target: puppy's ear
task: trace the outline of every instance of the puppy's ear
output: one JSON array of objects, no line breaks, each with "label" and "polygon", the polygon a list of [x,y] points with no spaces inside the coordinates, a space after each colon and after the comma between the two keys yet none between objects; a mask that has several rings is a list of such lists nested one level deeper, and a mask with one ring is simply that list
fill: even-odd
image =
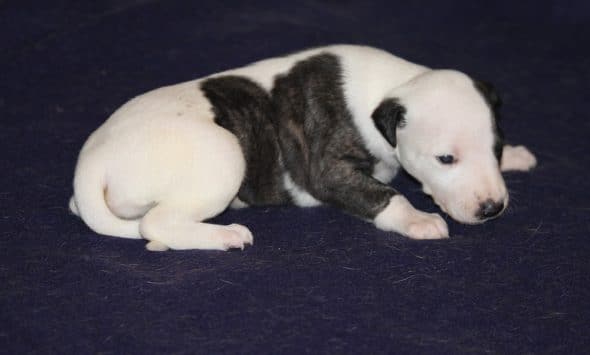
[{"label": "puppy's ear", "polygon": [[476,88],[482,95],[493,110],[496,111],[501,107],[502,101],[500,97],[497,93],[494,87],[491,83],[484,81],[474,80],[474,84]]},{"label": "puppy's ear", "polygon": [[499,109],[502,105],[502,101],[494,88],[492,84],[484,81],[474,80],[474,84],[477,89],[484,98],[487,103],[491,108],[494,115],[493,126],[494,131],[495,141],[493,149],[498,162],[501,162],[502,155],[504,144],[504,135],[502,130],[499,125],[500,117]]},{"label": "puppy's ear", "polygon": [[376,127],[386,140],[394,147],[396,146],[396,128],[405,126],[405,117],[406,109],[401,105],[397,99],[393,98],[387,98],[382,101],[372,114],[372,118]]}]

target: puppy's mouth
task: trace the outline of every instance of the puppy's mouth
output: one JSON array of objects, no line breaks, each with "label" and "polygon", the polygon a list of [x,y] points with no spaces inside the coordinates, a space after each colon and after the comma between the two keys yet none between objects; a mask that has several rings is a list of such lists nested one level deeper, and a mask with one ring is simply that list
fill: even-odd
[{"label": "puppy's mouth", "polygon": [[444,204],[437,204],[441,209],[444,212],[453,219],[461,223],[471,225],[475,225],[482,224],[486,222],[497,218],[502,215],[506,207],[505,207],[499,212],[495,215],[490,217],[482,217],[480,211],[464,210],[466,211],[461,210],[457,212],[452,209],[447,208]]},{"label": "puppy's mouth", "polygon": [[447,208],[446,204],[442,202],[435,196],[431,194],[429,194],[436,205],[448,216],[457,221],[464,223],[461,219],[456,217],[456,215],[452,212],[450,212],[449,208]]},{"label": "puppy's mouth", "polygon": [[[432,192],[427,186],[423,186],[423,191],[430,196],[435,204],[447,215],[456,221],[465,224],[474,225],[481,224],[501,216],[507,208],[509,199],[507,193],[503,199],[499,199],[495,202],[491,199],[487,199],[483,201],[468,203],[464,201],[450,201],[453,203],[447,203],[447,200],[436,194],[432,194]],[[474,208],[469,206],[473,205],[478,206]]]},{"label": "puppy's mouth", "polygon": [[454,220],[461,223],[466,224],[473,225],[480,224],[486,221],[475,217],[474,213],[466,213],[462,211],[457,211],[451,207],[447,207],[447,205],[435,197],[436,196],[431,195],[435,203],[443,212]]}]

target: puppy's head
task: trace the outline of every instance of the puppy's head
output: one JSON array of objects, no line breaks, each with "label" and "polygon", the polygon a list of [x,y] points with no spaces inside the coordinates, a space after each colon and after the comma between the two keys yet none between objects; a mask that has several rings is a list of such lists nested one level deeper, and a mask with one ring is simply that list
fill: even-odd
[{"label": "puppy's head", "polygon": [[379,105],[372,116],[377,128],[396,150],[397,157],[404,169],[422,183],[424,192],[432,196],[435,202],[454,219],[464,223],[479,223],[502,214],[508,202],[508,193],[499,168],[503,142],[502,135],[496,121],[496,114],[500,102],[490,85],[475,81],[460,72],[448,70],[432,70],[418,76],[409,82],[393,90]]}]

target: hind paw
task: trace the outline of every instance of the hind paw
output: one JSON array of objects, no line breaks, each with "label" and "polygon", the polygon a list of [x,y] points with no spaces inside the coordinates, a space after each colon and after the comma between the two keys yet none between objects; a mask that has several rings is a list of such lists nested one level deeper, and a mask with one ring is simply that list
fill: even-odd
[{"label": "hind paw", "polygon": [[232,224],[224,227],[224,228],[228,233],[224,233],[221,237],[223,240],[223,249],[226,250],[233,248],[238,248],[243,250],[246,245],[253,245],[253,236],[249,229],[242,225],[236,224]]},{"label": "hind paw", "polygon": [[537,161],[534,155],[525,147],[521,145],[516,146],[504,145],[503,150],[501,164],[501,171],[528,171],[537,165]]}]

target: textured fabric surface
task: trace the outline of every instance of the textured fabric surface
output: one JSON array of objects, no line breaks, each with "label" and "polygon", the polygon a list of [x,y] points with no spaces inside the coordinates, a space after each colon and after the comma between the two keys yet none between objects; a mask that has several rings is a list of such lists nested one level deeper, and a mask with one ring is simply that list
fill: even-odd
[{"label": "textured fabric surface", "polygon": [[[549,1],[495,2],[484,6],[475,1],[415,2],[315,1],[281,2],[168,1],[93,1],[0,1],[0,165],[0,352],[9,353],[385,353],[584,353],[589,345],[590,253],[590,220],[588,84],[588,6],[581,1]],[[530,173],[506,174],[512,205],[502,218],[479,226],[463,226],[448,219],[451,240],[416,243],[329,208],[257,208],[227,212],[214,219],[215,223],[245,223],[254,233],[255,245],[242,252],[195,251],[154,253],[144,250],[144,242],[97,236],[67,210],[77,152],[89,134],[126,100],[148,90],[307,47],[332,43],[357,43],[381,47],[410,60],[438,68],[456,68],[494,83],[504,98],[503,125],[509,142],[527,145],[538,156],[539,166]],[[400,175],[394,183],[419,209],[438,210],[407,175]]]}]

